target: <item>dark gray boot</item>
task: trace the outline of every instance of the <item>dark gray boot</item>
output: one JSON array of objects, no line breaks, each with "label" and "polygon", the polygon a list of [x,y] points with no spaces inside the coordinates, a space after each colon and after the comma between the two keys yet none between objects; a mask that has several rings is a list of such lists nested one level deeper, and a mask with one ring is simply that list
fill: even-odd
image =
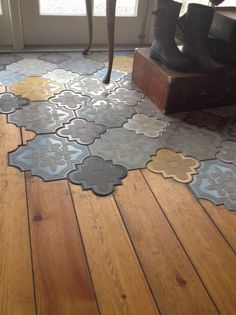
[{"label": "dark gray boot", "polygon": [[175,33],[179,15],[181,8],[181,4],[170,0],[159,0],[157,9],[154,13],[156,16],[155,25],[155,29],[154,38],[151,49],[151,57],[159,61],[168,67],[175,70],[184,71],[188,71],[190,68],[190,64],[189,59],[182,55],[175,42]]},{"label": "dark gray boot", "polygon": [[188,9],[186,16],[184,20],[184,44],[182,52],[187,57],[191,60],[193,64],[198,70],[202,72],[215,74],[225,72],[225,67],[214,60],[209,53],[208,48],[208,35],[214,14],[214,8],[198,4],[189,4]]}]

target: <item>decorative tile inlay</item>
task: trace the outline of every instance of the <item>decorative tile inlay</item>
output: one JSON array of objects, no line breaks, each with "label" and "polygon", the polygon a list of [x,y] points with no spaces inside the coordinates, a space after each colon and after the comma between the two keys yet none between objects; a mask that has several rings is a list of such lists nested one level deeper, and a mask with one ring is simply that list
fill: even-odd
[{"label": "decorative tile inlay", "polygon": [[219,116],[207,113],[205,112],[197,111],[195,112],[189,113],[185,120],[187,123],[196,125],[199,127],[204,127],[210,130],[215,131],[219,129],[223,122],[223,118]]},{"label": "decorative tile inlay", "polygon": [[150,155],[154,154],[161,146],[157,139],[153,139],[142,135],[137,135],[133,132],[127,130],[123,128],[116,128],[114,129],[109,129],[106,133],[101,136],[101,139],[96,140],[95,143],[90,146],[90,148],[93,154],[94,155],[102,157],[106,160],[112,160],[116,164],[122,165],[129,169],[135,169],[144,168],[146,164],[150,159]]},{"label": "decorative tile inlay", "polygon": [[22,109],[24,105],[25,106],[29,104],[29,100],[13,94],[9,93],[4,93],[0,94],[0,113],[7,114],[11,113],[17,110],[18,109]]},{"label": "decorative tile inlay", "polygon": [[134,90],[129,90],[125,88],[118,88],[107,97],[110,99],[114,99],[114,100],[123,102],[127,105],[132,106],[137,105],[138,101],[139,101],[144,98],[144,96],[141,92]]},{"label": "decorative tile inlay", "polygon": [[215,158],[215,155],[218,150],[217,147],[221,146],[223,138],[216,133],[202,128],[201,129],[197,127],[179,122],[177,123],[172,123],[170,127],[167,132],[163,134],[163,135],[160,139],[162,146],[175,150],[177,152],[182,152],[186,155],[192,156],[200,160],[210,159]]},{"label": "decorative tile inlay", "polygon": [[1,86],[0,87],[0,93],[4,93],[6,89],[5,87]]},{"label": "decorative tile inlay", "polygon": [[70,140],[74,140],[79,143],[83,145],[87,145],[92,144],[95,140],[95,139],[99,138],[101,134],[103,134],[106,130],[106,128],[102,125],[98,125],[93,122],[89,122],[83,119],[74,119],[68,124],[67,124],[61,129],[57,131],[58,135],[64,137],[68,138]]},{"label": "decorative tile inlay", "polygon": [[16,73],[9,70],[4,70],[0,72],[0,85],[5,86],[7,86],[15,83],[20,81],[21,80],[25,78],[25,75],[20,73]]},{"label": "decorative tile inlay", "polygon": [[204,112],[207,112],[217,115],[227,118],[227,117],[236,116],[236,105],[232,105],[234,106],[229,106],[213,108],[205,109]]},{"label": "decorative tile inlay", "polygon": [[133,108],[125,105],[124,103],[115,101],[113,100],[105,99],[103,100],[94,100],[87,104],[87,105],[76,111],[78,117],[84,118],[89,121],[93,121],[97,123],[97,124],[101,124],[107,127],[121,127],[127,120],[127,118],[130,118],[135,112]]},{"label": "decorative tile inlay", "polygon": [[28,98],[33,101],[42,101],[46,100],[50,97],[54,96],[54,94],[61,92],[64,88],[64,86],[60,84],[41,77],[28,77],[16,84],[12,85],[8,88],[9,91],[21,96]]},{"label": "decorative tile inlay", "polygon": [[1,71],[5,70],[5,66],[0,65],[0,71]]},{"label": "decorative tile inlay", "polygon": [[91,101],[91,98],[87,96],[85,96],[80,93],[75,93],[71,91],[67,91],[68,90],[61,92],[62,93],[56,95],[48,101],[51,101],[49,102],[59,105],[57,106],[62,106],[68,109],[75,110],[73,109],[78,109],[87,102]]},{"label": "decorative tile inlay", "polygon": [[231,140],[236,141],[236,115],[235,117],[227,118],[225,122],[224,126],[221,132],[221,133],[226,139],[227,140]]},{"label": "decorative tile inlay", "polygon": [[103,84],[101,80],[97,78],[90,76],[82,76],[72,82],[71,82],[66,85],[67,89],[72,90],[75,92],[79,92],[85,95],[87,95],[93,98],[103,98],[111,91],[118,87],[117,83],[113,82],[112,82],[108,85]]},{"label": "decorative tile inlay", "polygon": [[137,87],[135,87],[135,86],[132,82],[132,76],[133,75],[129,74],[127,75],[122,79],[118,82],[118,85],[123,88],[130,89],[128,90],[132,90],[136,89],[137,91]]},{"label": "decorative tile inlay", "polygon": [[43,75],[43,77],[52,81],[54,81],[63,84],[69,83],[71,81],[79,77],[79,74],[71,72],[72,71],[67,71],[63,69],[55,69],[53,71]]},{"label": "decorative tile inlay", "polygon": [[66,70],[69,70],[83,75],[86,74],[92,74],[98,70],[103,68],[104,66],[104,64],[87,58],[82,55],[75,54],[77,55],[71,55],[71,57],[70,59],[65,61],[60,64],[60,67]]},{"label": "decorative tile inlay", "polygon": [[216,156],[217,158],[218,159],[226,163],[232,163],[236,168],[236,142],[230,141],[226,141],[224,142],[223,142],[222,146],[219,150],[219,151]]},{"label": "decorative tile inlay", "polygon": [[89,154],[87,147],[82,146],[75,142],[70,142],[53,134],[48,134],[46,135],[39,135],[34,139],[27,142],[27,145],[19,147],[16,151],[9,153],[9,164],[21,169],[23,171],[31,171],[31,174],[41,177],[46,181],[61,179],[66,178],[68,173],[75,169],[75,164],[81,163]]},{"label": "decorative tile inlay", "polygon": [[[126,72],[122,72],[117,70],[113,70],[111,74],[111,81],[118,81],[123,78],[123,77],[127,75],[127,73]],[[104,69],[102,69],[98,71],[94,74],[94,76],[99,78],[99,79],[103,80],[104,76],[105,77],[107,70],[105,67]]]},{"label": "decorative tile inlay", "polygon": [[199,170],[199,174],[194,177],[194,181],[190,185],[192,189],[198,198],[202,198],[207,199],[211,201],[217,205],[224,204],[228,209],[236,211],[236,167],[230,164],[227,164],[217,160],[213,160],[209,161],[205,161],[201,163],[201,167]]},{"label": "decorative tile inlay", "polygon": [[0,66],[4,66],[9,65],[12,63],[16,62],[22,59],[21,57],[11,54],[1,54],[0,59]]},{"label": "decorative tile inlay", "polygon": [[105,161],[99,157],[89,157],[84,160],[82,165],[77,165],[77,170],[73,171],[69,174],[68,178],[72,183],[81,185],[84,190],[90,189],[96,194],[100,196],[106,196],[110,194],[114,191],[114,187],[121,184],[121,179],[127,176],[127,170],[122,166],[118,165],[114,165],[112,161]]},{"label": "decorative tile inlay", "polygon": [[56,68],[58,67],[54,64],[33,58],[26,58],[22,60],[21,60],[6,67],[7,70],[11,70],[13,72],[17,72],[25,75],[26,76],[39,76],[51,71]]},{"label": "decorative tile inlay", "polygon": [[87,56],[88,59],[91,59],[105,64],[108,60],[109,56],[108,58],[108,53],[106,52],[89,52],[89,54]]},{"label": "decorative tile inlay", "polygon": [[43,60],[47,62],[52,62],[50,63],[58,64],[62,63],[62,62],[67,60],[71,58],[70,57],[64,54],[58,53],[46,53],[41,55],[37,58]]},{"label": "decorative tile inlay", "polygon": [[137,134],[143,134],[148,137],[156,138],[161,136],[163,132],[165,132],[167,127],[169,126],[168,123],[161,120],[158,120],[152,117],[149,117],[145,115],[141,114],[137,114],[132,117],[132,119],[128,119],[128,123],[124,124],[124,128],[128,130],[133,130]]},{"label": "decorative tile inlay", "polygon": [[115,56],[113,64],[113,69],[129,73],[132,72],[133,66],[133,58],[125,56]]},{"label": "decorative tile inlay", "polygon": [[37,102],[25,107],[21,110],[9,115],[8,121],[17,125],[18,126],[23,126],[27,129],[33,131],[37,133],[48,133],[55,132],[59,128],[63,126],[63,124],[68,123],[71,119],[75,118],[74,112],[63,108],[58,108],[56,105],[45,102]]},{"label": "decorative tile inlay", "polygon": [[166,178],[172,178],[179,182],[184,183],[188,183],[192,181],[192,175],[197,174],[197,170],[196,169],[200,167],[199,161],[195,159],[190,157],[186,157],[181,153],[177,153],[171,150],[167,149],[162,149],[157,152],[156,156],[152,157],[152,161],[147,164],[147,168],[151,171],[155,173],[160,173]]}]

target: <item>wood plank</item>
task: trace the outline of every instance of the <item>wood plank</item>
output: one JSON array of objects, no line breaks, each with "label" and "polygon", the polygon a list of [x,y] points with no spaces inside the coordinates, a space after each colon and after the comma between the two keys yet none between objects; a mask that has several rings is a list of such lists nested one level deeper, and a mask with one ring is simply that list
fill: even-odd
[{"label": "wood plank", "polygon": [[217,206],[210,202],[206,200],[200,200],[200,202],[219,229],[234,250],[235,252],[236,250],[236,212],[232,211],[230,211],[223,206]]},{"label": "wood plank", "polygon": [[114,200],[112,196],[104,197],[103,198],[95,196],[92,192],[83,192],[79,186],[71,185],[72,194],[85,245],[93,281],[98,300],[99,307],[102,315],[121,315],[125,314],[134,315],[157,315],[159,313],[153,298],[126,231]]},{"label": "wood plank", "polygon": [[142,172],[150,186],[181,242],[193,263],[201,278],[215,302],[221,314],[235,314],[236,304],[236,257],[234,253],[199,203],[190,191],[187,186],[173,181],[165,179],[160,175],[152,173],[147,170],[143,170]]},{"label": "wood plank", "polygon": [[20,133],[18,128],[11,124],[6,124],[6,115],[0,115],[0,142],[1,146],[0,157],[0,280],[0,314],[7,315],[31,315],[36,314],[35,307],[30,246],[27,209],[25,190],[24,174],[18,170],[8,166],[7,153],[15,149],[21,142]]},{"label": "wood plank", "polygon": [[28,203],[30,218],[33,264],[36,286],[36,298],[38,310],[40,315],[49,315],[53,314],[60,315],[93,315],[98,314],[98,311],[92,284],[86,262],[85,256],[69,189],[67,181],[43,182],[42,180],[27,173],[27,183]]},{"label": "wood plank", "polygon": [[116,190],[115,197],[125,223],[146,275],[162,314],[189,315],[199,314],[203,315],[218,314],[218,312],[189,260],[161,210],[152,193],[148,187],[140,171],[132,171],[122,185]]}]

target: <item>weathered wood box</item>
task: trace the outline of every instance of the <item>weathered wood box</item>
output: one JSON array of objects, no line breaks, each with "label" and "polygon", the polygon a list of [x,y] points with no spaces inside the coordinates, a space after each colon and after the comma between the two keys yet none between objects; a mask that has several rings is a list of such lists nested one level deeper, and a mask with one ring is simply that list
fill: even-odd
[{"label": "weathered wood box", "polygon": [[191,111],[205,108],[221,106],[236,105],[236,69],[229,69],[226,74],[220,75],[207,75],[199,73],[184,73],[171,70],[160,63],[154,60],[150,56],[150,48],[140,48],[135,50],[133,73],[133,81],[153,103],[157,105],[158,108],[167,114],[184,111]]}]

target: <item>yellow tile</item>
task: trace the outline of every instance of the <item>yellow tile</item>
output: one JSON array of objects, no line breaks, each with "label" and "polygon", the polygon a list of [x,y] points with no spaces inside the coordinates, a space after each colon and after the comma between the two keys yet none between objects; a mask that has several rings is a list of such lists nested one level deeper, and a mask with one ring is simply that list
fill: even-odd
[{"label": "yellow tile", "polygon": [[113,69],[129,73],[131,73],[133,68],[133,58],[125,56],[117,56],[114,58]]},{"label": "yellow tile", "polygon": [[6,92],[5,91],[5,87],[4,86],[0,86],[0,93]]}]

